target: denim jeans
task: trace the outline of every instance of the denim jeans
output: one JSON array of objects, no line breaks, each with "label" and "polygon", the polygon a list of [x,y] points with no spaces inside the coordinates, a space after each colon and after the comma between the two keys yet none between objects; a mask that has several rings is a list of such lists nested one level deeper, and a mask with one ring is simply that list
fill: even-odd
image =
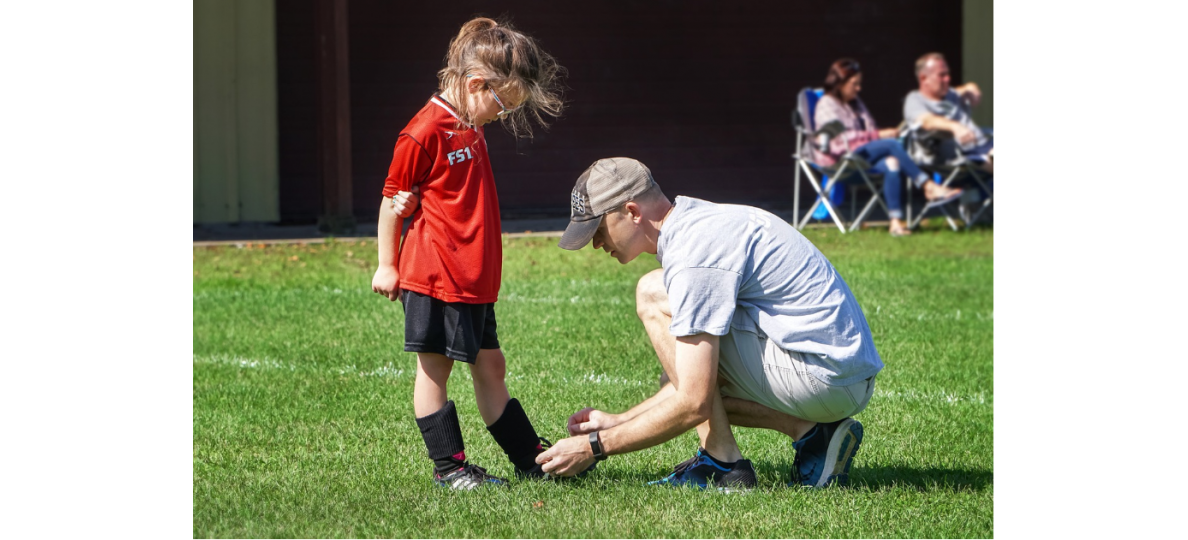
[{"label": "denim jeans", "polygon": [[[868,143],[857,149],[854,154],[872,164],[872,168],[869,172],[882,174],[884,179],[883,188],[883,194],[889,210],[889,217],[896,219],[903,219],[902,203],[903,173],[914,180],[914,184],[920,186],[928,178],[908,156],[899,141],[895,139],[879,139]],[[897,171],[892,171],[887,164],[887,157],[895,157],[899,165]]]}]

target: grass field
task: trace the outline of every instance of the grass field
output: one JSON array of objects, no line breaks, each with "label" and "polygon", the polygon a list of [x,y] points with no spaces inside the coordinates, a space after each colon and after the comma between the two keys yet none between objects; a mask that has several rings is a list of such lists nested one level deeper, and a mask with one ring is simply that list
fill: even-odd
[{"label": "grass field", "polygon": [[[786,487],[792,441],[771,431],[735,428],[743,454],[755,463],[762,488],[747,494],[729,495],[643,486],[692,455],[698,445],[694,432],[639,453],[609,458],[589,478],[563,483],[518,483],[507,489],[455,494],[435,487],[412,410],[414,355],[403,352],[402,309],[369,291],[375,260],[375,242],[342,240],[323,244],[193,248],[193,534],[203,537],[993,537],[993,232],[924,231],[909,238],[892,238],[881,230],[845,235],[824,228],[805,232],[836,266],[862,304],[885,366],[870,406],[860,415],[867,432],[847,489],[805,490]],[[559,250],[552,238],[506,239],[503,286],[497,310],[511,393],[519,398],[543,437],[562,439],[567,417],[584,405],[620,412],[653,393],[660,370],[633,310],[634,280],[659,265],[649,254],[624,267],[601,252]],[[452,375],[451,396],[458,405],[469,458],[498,475],[511,476],[512,468],[488,434],[477,412],[467,370],[460,366]]]}]

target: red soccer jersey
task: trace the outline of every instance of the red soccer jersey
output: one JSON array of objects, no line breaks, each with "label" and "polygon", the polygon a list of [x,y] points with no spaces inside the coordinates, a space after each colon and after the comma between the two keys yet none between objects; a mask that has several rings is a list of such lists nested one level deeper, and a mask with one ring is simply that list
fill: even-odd
[{"label": "red soccer jersey", "polygon": [[482,128],[460,123],[455,109],[438,94],[429,101],[400,133],[383,191],[384,196],[391,197],[398,191],[409,191],[414,184],[420,187],[421,205],[414,214],[398,260],[400,287],[445,301],[475,304],[496,302],[500,288],[502,260],[500,212],[492,171]]}]

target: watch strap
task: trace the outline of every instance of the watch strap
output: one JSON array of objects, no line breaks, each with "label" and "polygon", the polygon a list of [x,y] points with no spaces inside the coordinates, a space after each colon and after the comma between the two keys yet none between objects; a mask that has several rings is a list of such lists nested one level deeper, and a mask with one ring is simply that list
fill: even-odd
[{"label": "watch strap", "polygon": [[589,434],[589,440],[592,450],[594,456],[597,461],[605,460],[608,456],[603,451],[600,438],[600,432],[596,431]]}]

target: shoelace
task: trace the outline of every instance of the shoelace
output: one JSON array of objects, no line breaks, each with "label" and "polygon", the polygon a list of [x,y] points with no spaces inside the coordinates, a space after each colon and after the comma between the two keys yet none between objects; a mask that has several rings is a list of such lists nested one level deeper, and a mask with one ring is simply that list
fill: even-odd
[{"label": "shoelace", "polygon": [[[546,438],[542,437],[538,437],[542,451],[550,448],[554,445],[551,441]],[[576,476],[581,477],[597,467],[597,461],[586,470],[580,473]],[[537,465],[538,469],[541,465]],[[546,476],[549,475],[545,472]],[[561,478],[560,476],[555,478]],[[543,469],[540,470],[543,472]]]},{"label": "shoelace", "polygon": [[677,476],[694,467],[700,463],[701,455],[695,455],[695,456],[679,464],[675,467],[671,476]]},{"label": "shoelace", "polygon": [[485,468],[470,463],[466,463],[463,467],[463,474],[477,476],[484,481],[488,479],[496,479],[498,478],[488,474]]}]

